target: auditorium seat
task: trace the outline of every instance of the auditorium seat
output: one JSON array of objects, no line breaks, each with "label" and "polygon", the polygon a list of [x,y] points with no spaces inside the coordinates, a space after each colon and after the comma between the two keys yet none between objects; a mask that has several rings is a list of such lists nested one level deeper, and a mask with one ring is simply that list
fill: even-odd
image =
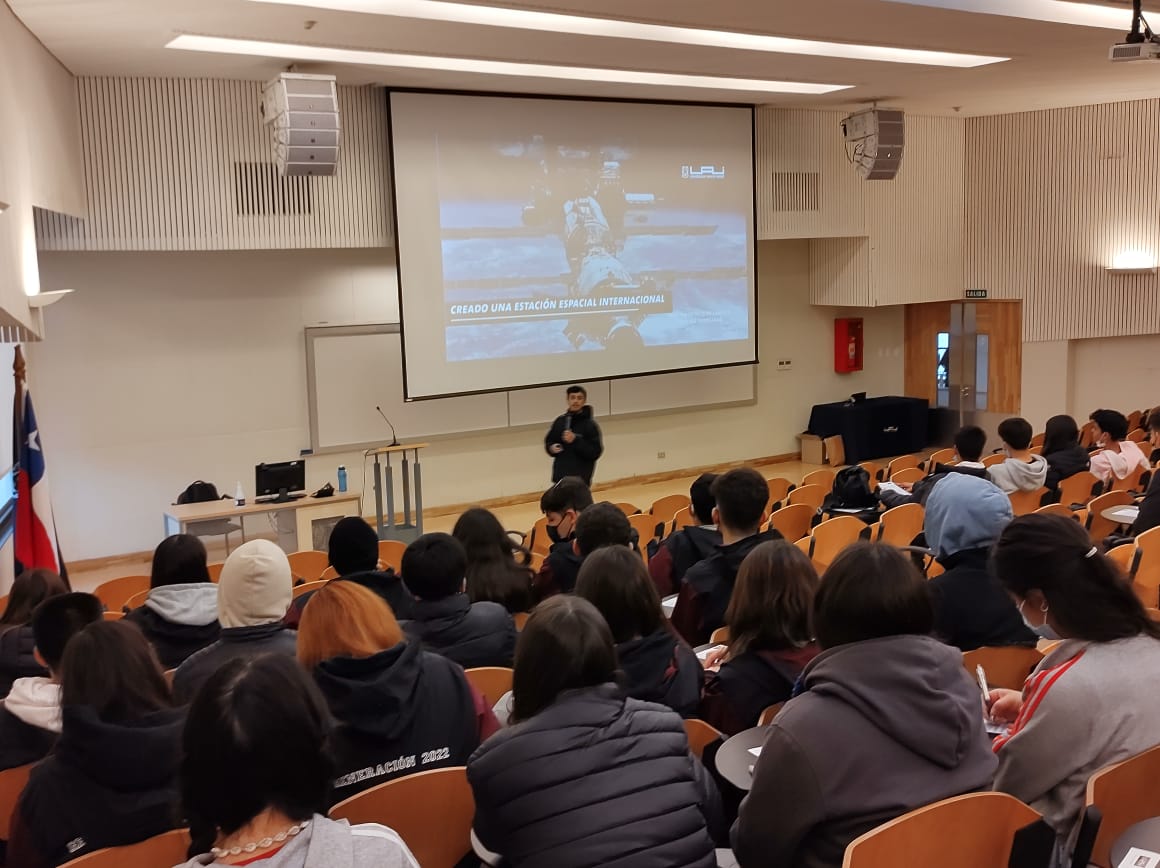
[{"label": "auditorium seat", "polygon": [[379,556],[379,560],[386,566],[390,567],[398,573],[401,573],[401,567],[403,554],[406,549],[406,544],[398,540],[380,540],[378,544]]},{"label": "auditorium seat", "polygon": [[221,573],[224,563],[214,563],[206,565],[209,576],[211,582],[216,583],[220,580]]},{"label": "auditorium seat", "polygon": [[984,466],[988,468],[1004,462],[1007,458],[1006,453],[996,453],[984,457],[981,462]]},{"label": "auditorium seat", "polygon": [[190,837],[188,829],[177,829],[131,845],[101,849],[65,863],[63,868],[153,868],[184,864],[190,844]]},{"label": "auditorium seat", "polygon": [[1140,492],[1142,488],[1142,480],[1143,474],[1148,471],[1142,467],[1136,467],[1132,472],[1122,479],[1113,476],[1111,483],[1111,491]]},{"label": "auditorium seat", "polygon": [[305,550],[292,553],[287,555],[294,581],[313,582],[318,580],[329,564],[329,555],[325,552],[314,550]]},{"label": "auditorium seat", "polygon": [[1102,490],[1102,484],[1096,476],[1088,471],[1081,471],[1063,480],[1059,485],[1060,497],[1060,503],[1069,507],[1075,504],[1087,505],[1098,492],[1098,488]]},{"label": "auditorium seat", "polygon": [[981,665],[984,669],[989,686],[1022,691],[1026,679],[1045,656],[1035,648],[1016,646],[1006,647],[984,647],[963,653],[963,664],[972,679],[976,677],[977,667]]},{"label": "auditorium seat", "polygon": [[831,490],[837,472],[832,469],[820,469],[811,472],[803,476],[801,484],[804,486],[809,485],[821,485]]},{"label": "auditorium seat", "polygon": [[686,527],[694,526],[696,523],[693,519],[690,508],[686,507],[677,511],[669,525],[668,531],[666,537],[671,534]]},{"label": "auditorium seat", "polygon": [[1128,432],[1127,440],[1138,443],[1140,443],[1147,439],[1147,433],[1141,428],[1136,428]]},{"label": "auditorium seat", "polygon": [[463,670],[469,683],[486,699],[489,706],[494,705],[506,693],[512,689],[513,669],[506,667],[478,667]]},{"label": "auditorium seat", "polygon": [[1080,433],[1080,445],[1087,450],[1094,446],[1096,437],[1095,430],[1096,427],[1094,421],[1089,421],[1082,426]]},{"label": "auditorium seat", "polygon": [[1043,499],[1049,494],[1049,490],[1042,486],[1034,491],[1017,491],[1008,494],[1015,517],[1027,515],[1038,509],[1043,503]]},{"label": "auditorium seat", "polygon": [[816,509],[808,504],[792,504],[777,510],[771,516],[766,528],[775,528],[787,541],[794,542],[808,535],[813,519],[816,514]]},{"label": "auditorium seat", "polygon": [[1041,515],[1053,515],[1067,518],[1076,519],[1078,515],[1070,509],[1071,508],[1063,503],[1055,503],[1039,507],[1034,512]]},{"label": "auditorium seat", "polygon": [[661,498],[655,501],[649,509],[649,513],[660,523],[669,524],[680,510],[690,506],[692,500],[685,494],[673,494]]},{"label": "auditorium seat", "polygon": [[1045,443],[1045,432],[1036,434],[1033,436],[1030,444],[1033,447],[1043,447]]},{"label": "auditorium seat", "polygon": [[614,505],[618,507],[626,516],[631,516],[639,513],[642,511],[632,503],[624,502],[616,502]]},{"label": "auditorium seat", "polygon": [[885,477],[889,479],[896,473],[903,470],[911,468],[918,468],[920,461],[919,456],[913,455],[903,455],[895,458],[888,463],[885,473]]},{"label": "auditorium seat", "polygon": [[953,448],[946,448],[933,452],[926,462],[926,469],[928,473],[933,473],[936,466],[940,464],[950,465],[956,462],[956,450]]},{"label": "auditorium seat", "polygon": [[1120,522],[1103,517],[1102,512],[1112,507],[1128,505],[1133,503],[1133,498],[1127,491],[1119,490],[1113,490],[1093,499],[1088,506],[1085,524],[1093,543],[1097,545],[1120,526]]},{"label": "auditorium seat", "polygon": [[861,519],[848,515],[828,519],[814,527],[809,537],[807,552],[820,575],[832,563],[843,549],[859,540],[861,534],[869,528]]},{"label": "auditorium seat", "polygon": [[879,481],[881,481],[882,468],[876,462],[870,461],[865,461],[858,464],[858,466],[865,470],[869,474],[871,483],[871,488],[874,489]]},{"label": "auditorium seat", "polygon": [[644,553],[649,541],[659,536],[663,531],[663,526],[658,530],[659,521],[656,516],[646,513],[638,513],[628,516],[630,524],[638,533],[640,550]]},{"label": "auditorium seat", "polygon": [[1155,747],[1136,756],[1098,771],[1087,781],[1086,804],[1100,809],[1102,821],[1090,859],[1091,864],[1104,868],[1116,868],[1111,863],[1111,847],[1118,837],[1134,824],[1160,815],[1160,788],[1155,785],[1160,776],[1160,747]]},{"label": "auditorium seat", "polygon": [[1146,605],[1153,608],[1160,604],[1160,526],[1140,534],[1135,540],[1135,548],[1137,555],[1134,573],[1132,579],[1138,595],[1144,594],[1147,598]]},{"label": "auditorium seat", "polygon": [[770,498],[767,506],[772,509],[774,505],[785,502],[790,492],[795,486],[787,479],[780,477],[767,478]]},{"label": "auditorium seat", "polygon": [[883,512],[870,537],[874,540],[898,547],[910,546],[923,529],[925,510],[920,503],[906,503]]},{"label": "auditorium seat", "polygon": [[710,644],[722,644],[727,645],[730,640],[730,632],[728,626],[723,626],[714,630],[710,637]]},{"label": "auditorium seat", "polygon": [[531,552],[547,555],[550,550],[551,544],[551,540],[547,532],[547,517],[542,517],[536,521],[528,535],[526,544]]},{"label": "auditorium seat", "polygon": [[1131,432],[1137,429],[1140,429],[1144,413],[1142,410],[1136,410],[1129,413],[1126,417],[1128,430]]},{"label": "auditorium seat", "polygon": [[685,719],[684,724],[689,744],[690,752],[700,760],[705,748],[716,740],[724,738],[723,734],[708,723],[698,719]]},{"label": "auditorium seat", "polygon": [[302,596],[313,592],[325,586],[329,580],[317,580],[315,581],[302,583],[294,587],[292,591],[292,597],[296,599]]},{"label": "auditorium seat", "polygon": [[826,497],[830,492],[829,488],[818,485],[803,485],[789,492],[787,499],[789,505],[804,504],[809,506],[816,510],[820,509]]},{"label": "auditorium seat", "polygon": [[758,717],[757,726],[765,726],[770,724],[784,706],[785,702],[779,702],[766,707]]},{"label": "auditorium seat", "polygon": [[146,575],[132,575],[114,579],[101,583],[94,589],[93,594],[98,597],[108,611],[120,612],[127,601],[137,593],[148,590],[150,585],[150,577]]},{"label": "auditorium seat", "polygon": [[150,589],[138,592],[129,598],[122,607],[124,612],[130,612],[142,606],[145,602],[150,592]]},{"label": "auditorium seat", "polygon": [[28,781],[32,769],[36,763],[33,763],[0,771],[0,841],[7,841],[10,837],[11,819],[20,795]]},{"label": "auditorium seat", "polygon": [[890,482],[897,485],[909,484],[913,484],[924,478],[925,474],[923,470],[916,467],[905,468],[894,473],[888,478]]}]

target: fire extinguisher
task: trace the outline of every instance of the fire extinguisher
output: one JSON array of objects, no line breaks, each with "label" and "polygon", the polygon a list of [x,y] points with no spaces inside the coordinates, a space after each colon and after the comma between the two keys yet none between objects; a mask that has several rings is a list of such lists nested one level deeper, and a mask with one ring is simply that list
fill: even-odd
[{"label": "fire extinguisher", "polygon": [[848,355],[850,367],[852,370],[854,368],[856,359],[856,341],[854,336],[852,333],[849,338],[848,347]]}]

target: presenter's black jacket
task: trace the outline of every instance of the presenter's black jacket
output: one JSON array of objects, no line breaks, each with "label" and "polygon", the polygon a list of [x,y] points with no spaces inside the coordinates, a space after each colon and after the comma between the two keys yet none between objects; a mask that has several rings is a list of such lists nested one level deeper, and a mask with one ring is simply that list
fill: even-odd
[{"label": "presenter's black jacket", "polygon": [[177,827],[179,818],[177,773],[181,755],[180,739],[185,717],[183,708],[158,711],[132,722],[112,723],[101,720],[89,706],[67,706],[62,709],[62,732],[53,753],[34,768],[14,813],[7,863],[10,868],[36,868],[59,865],[97,849],[135,843]]},{"label": "presenter's black jacket", "polygon": [[618,662],[625,677],[625,691],[630,697],[667,706],[685,718],[696,717],[700,703],[703,675],[702,665],[691,648],[665,624],[653,634],[623,642],[616,646]]},{"label": "presenter's black jacket", "polygon": [[38,676],[44,677],[48,675],[48,671],[35,660],[35,642],[30,624],[10,627],[0,634],[0,698],[8,694],[14,681],[19,678]]},{"label": "presenter's black jacket", "polygon": [[[585,405],[576,414],[565,413],[555,420],[545,438],[545,451],[555,444],[562,446],[563,451],[553,457],[552,481],[556,482],[570,476],[582,478],[586,485],[591,486],[596,463],[603,453],[602,431],[593,417],[591,406]],[[563,442],[563,435],[569,424],[576,438],[571,444]]]},{"label": "presenter's black jacket", "polygon": [[724,625],[724,619],[740,565],[751,551],[763,542],[783,539],[782,535],[774,528],[726,545],[718,545],[714,554],[696,564],[687,571],[680,589],[671,619],[672,626],[694,647],[709,642],[712,632]]},{"label": "presenter's black jacket", "polygon": [[484,743],[467,762],[467,774],[475,799],[474,831],[484,848],[503,856],[504,864],[531,868],[712,868],[717,864],[711,835],[720,823],[720,801],[714,784],[690,753],[682,720],[668,708],[623,696],[616,684],[564,692],[553,704],[527,720],[505,728]]},{"label": "presenter's black jacket", "polygon": [[[414,600],[404,585],[402,579],[389,567],[383,571],[367,571],[347,574],[331,581],[350,581],[369,589],[388,603],[398,621],[410,618]],[[300,595],[294,599],[286,615],[283,623],[297,631],[302,611],[315,591]]]},{"label": "presenter's black jacket", "polygon": [[285,627],[281,621],[249,627],[222,628],[218,641],[196,653],[179,666],[174,674],[173,685],[174,699],[180,704],[188,704],[205,681],[224,664],[236,658],[249,658],[269,654],[283,654],[292,657],[296,655],[296,632]]},{"label": "presenter's black jacket", "polygon": [[517,634],[512,616],[502,605],[490,602],[471,603],[465,592],[437,600],[417,600],[414,605],[411,620],[404,621],[401,625],[408,638],[417,643],[425,650],[440,654],[465,668],[490,667],[512,667]]},{"label": "presenter's black jacket", "polygon": [[465,764],[482,739],[472,691],[460,666],[442,656],[422,651],[416,643],[401,642],[394,647],[365,658],[336,657],[319,663],[312,674],[338,724],[332,738],[336,775],[331,804],[386,781],[422,771]]}]

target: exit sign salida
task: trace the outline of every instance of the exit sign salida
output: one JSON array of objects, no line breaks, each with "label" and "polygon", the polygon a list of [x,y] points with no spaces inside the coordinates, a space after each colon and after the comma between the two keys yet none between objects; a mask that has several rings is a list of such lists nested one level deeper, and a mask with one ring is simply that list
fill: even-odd
[{"label": "exit sign salida", "polygon": [[988,299],[988,290],[984,289],[967,289],[965,292],[965,299]]}]

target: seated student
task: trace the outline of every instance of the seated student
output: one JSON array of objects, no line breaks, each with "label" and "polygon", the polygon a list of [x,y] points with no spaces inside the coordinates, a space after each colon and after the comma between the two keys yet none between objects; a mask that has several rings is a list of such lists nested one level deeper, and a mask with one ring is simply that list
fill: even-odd
[{"label": "seated student", "polygon": [[514,614],[529,611],[534,604],[532,597],[532,580],[535,573],[530,566],[530,553],[513,541],[495,515],[483,508],[475,507],[464,512],[455,523],[452,534],[464,547],[467,557],[467,592],[472,602],[489,601],[498,603]]},{"label": "seated student", "polygon": [[474,834],[484,849],[503,858],[504,864],[530,866],[693,866],[711,868],[717,864],[710,830],[721,821],[717,790],[700,764],[691,756],[682,721],[672,710],[624,696],[616,682],[617,662],[612,636],[604,619],[588,600],[562,594],[536,606],[520,638],[513,678],[513,724],[486,741],[468,761],[467,774],[475,799]]},{"label": "seated student", "polygon": [[762,542],[782,538],[779,532],[773,529],[761,533],[769,496],[768,484],[762,475],[752,468],[744,467],[729,471],[719,476],[711,488],[716,501],[713,517],[721,532],[722,543],[712,555],[696,564],[686,572],[671,619],[673,626],[693,646],[708,642],[713,631],[723,625],[737,570],[747,555]]},{"label": "seated student", "polygon": [[1095,424],[1098,450],[1091,454],[1090,471],[1107,485],[1113,484],[1115,480],[1125,478],[1131,474],[1139,467],[1148,468],[1148,459],[1136,443],[1126,439],[1128,434],[1126,417],[1117,411],[1100,409],[1091,414],[1091,419]]},{"label": "seated student", "polygon": [[270,655],[254,658],[234,658],[210,676],[191,707],[182,738],[180,776],[183,807],[194,828],[193,850],[209,850],[177,868],[250,864],[264,868],[419,868],[413,856],[394,831],[378,824],[352,825],[325,817],[334,767],[329,751],[330,719],[322,697],[295,663],[283,656]]},{"label": "seated student", "polygon": [[593,498],[587,485],[579,477],[564,477],[541,495],[540,508],[547,520],[547,532],[552,544],[548,555],[533,581],[533,597],[536,602],[557,593],[572,593],[582,558],[573,550],[572,541],[576,521],[581,511],[593,504]]},{"label": "seated student", "polygon": [[948,478],[933,491],[926,505],[924,528],[926,541],[945,571],[929,582],[934,604],[934,632],[937,638],[966,651],[986,646],[1036,645],[1036,637],[1024,624],[1014,605],[995,577],[988,563],[991,548],[1013,517],[1010,499],[988,480],[962,476]]},{"label": "seated student", "polygon": [[125,619],[137,625],[152,644],[164,669],[174,669],[190,656],[218,639],[220,632],[217,607],[218,589],[209,578],[206,549],[199,538],[186,534],[178,534],[165,539],[156,548],[153,557],[150,580],[150,591],[143,605],[126,615]]},{"label": "seated student", "polygon": [[0,618],[0,696],[7,695],[16,679],[35,676],[44,677],[48,674],[44,666],[36,660],[34,652],[35,643],[30,622],[34,610],[45,599],[68,592],[68,587],[59,575],[47,569],[34,569],[25,571],[16,577],[9,593],[7,606]]},{"label": "seated student", "polygon": [[623,545],[612,545],[598,549],[585,558],[576,587],[576,595],[588,600],[600,611],[611,631],[620,668],[625,676],[625,691],[629,697],[668,706],[683,717],[696,717],[701,693],[702,667],[694,652],[671,629],[660,605],[660,600],[638,553]]},{"label": "seated student", "polygon": [[1058,490],[1060,482],[1074,475],[1088,470],[1090,466],[1090,455],[1079,443],[1079,431],[1076,421],[1069,415],[1056,415],[1047,420],[1045,431],[1045,438],[1041,453],[1048,464],[1045,485],[1054,492]]},{"label": "seated student", "polygon": [[[1153,470],[1150,482],[1143,499],[1139,505],[1139,515],[1130,530],[1133,537],[1160,525],[1160,472]],[[1148,418],[1149,446],[1160,452],[1160,412],[1152,412]]]},{"label": "seated student", "polygon": [[56,741],[61,729],[59,669],[64,650],[70,638],[86,626],[103,618],[103,606],[95,596],[85,593],[68,593],[49,598],[34,610],[31,626],[33,631],[37,658],[43,662],[49,673],[47,677],[34,676],[17,679],[0,708],[0,771],[42,760]]},{"label": "seated student", "polygon": [[712,516],[716,503],[711,491],[718,474],[704,473],[695,480],[690,489],[691,506],[690,511],[694,525],[678,530],[668,536],[648,563],[648,571],[659,593],[664,597],[673,593],[679,588],[685,574],[690,567],[713,554],[722,541],[721,533],[712,522]]},{"label": "seated student", "polygon": [[387,603],[368,589],[352,583],[332,582],[315,593],[303,614],[298,636],[298,660],[322,691],[338,726],[330,739],[335,761],[335,781],[331,803],[336,803],[363,790],[401,776],[436,768],[464,765],[474,749],[500,727],[486,701],[469,686],[462,668],[447,658],[421,650],[416,643],[408,643]]},{"label": "seated student", "polygon": [[1018,491],[1033,491],[1045,485],[1048,464],[1042,456],[1031,453],[1030,444],[1033,437],[1031,425],[1025,419],[1014,417],[999,423],[998,432],[1008,457],[1002,462],[988,468],[988,478],[1004,492],[1008,494]]},{"label": "seated student", "polygon": [[272,541],[257,539],[238,546],[226,560],[218,584],[218,611],[222,629],[218,640],[190,657],[178,667],[173,679],[174,695],[179,704],[188,704],[202,683],[225,662],[231,659],[271,653],[295,656],[295,633],[285,627],[283,621],[292,599],[292,573],[285,553]]},{"label": "seated student", "polygon": [[939,464],[935,466],[930,474],[912,484],[903,484],[901,487],[911,489],[909,497],[890,491],[879,491],[879,498],[888,509],[903,504],[913,502],[925,505],[936,484],[951,473],[987,478],[987,469],[980,461],[986,444],[986,434],[981,427],[972,425],[960,428],[953,437],[957,462],[951,465]]},{"label": "seated student", "polygon": [[169,687],[152,648],[138,628],[118,621],[101,621],[89,624],[69,640],[60,666],[62,719],[61,734],[51,754],[34,768],[13,815],[7,865],[11,868],[37,868],[60,865],[98,849],[135,843],[177,827],[177,774],[184,710],[173,707]]},{"label": "seated student", "polygon": [[731,638],[725,651],[705,661],[711,669],[717,663],[720,670],[707,672],[701,717],[728,736],[757,725],[760,714],[768,706],[789,700],[801,671],[819,653],[809,623],[811,605],[819,580],[810,559],[793,544],[781,540],[759,544],[742,562],[725,618]]},{"label": "seated student", "polygon": [[[398,618],[408,618],[414,601],[399,576],[389,567],[380,570],[378,538],[374,529],[361,517],[348,516],[337,522],[331,532],[328,543],[328,560],[340,579],[364,586],[384,599]],[[296,628],[300,620],[302,611],[314,592],[307,592],[294,599],[285,619],[287,626]]]},{"label": "seated student", "polygon": [[778,865],[799,868],[840,868],[847,845],[860,835],[911,810],[948,797],[989,788],[996,765],[985,730],[978,687],[964,670],[960,652],[930,637],[934,616],[925,580],[898,549],[882,544],[856,543],[841,552],[823,576],[813,604],[813,622],[822,652],[803,671],[799,696],[792,698],[773,722],[754,771],[752,788],[742,804],[732,835],[734,856],[741,867]]},{"label": "seated student", "polygon": [[472,603],[465,592],[466,552],[454,537],[444,533],[428,533],[408,545],[402,559],[402,572],[407,587],[415,597],[411,620],[403,622],[402,627],[408,638],[426,650],[441,654],[464,668],[495,666],[510,668],[515,650],[516,630],[511,614],[497,603],[487,602]]},{"label": "seated student", "polygon": [[1036,809],[1057,834],[1057,865],[1068,865],[1084,806],[1087,781],[1096,770],[1128,758],[1160,743],[1160,732],[1155,723],[1160,714],[1160,692],[1156,688],[1156,673],[1160,671],[1160,625],[1153,621],[1116,566],[1092,544],[1082,526],[1064,516],[1029,515],[1015,519],[1004,531],[994,551],[994,570],[1005,589],[1018,603],[1018,608],[1029,627],[1042,637],[1061,639],[1030,676],[1022,691],[993,690],[989,712],[996,720],[1012,722],[1010,730],[993,743],[1000,764],[993,788],[1015,796]]}]

